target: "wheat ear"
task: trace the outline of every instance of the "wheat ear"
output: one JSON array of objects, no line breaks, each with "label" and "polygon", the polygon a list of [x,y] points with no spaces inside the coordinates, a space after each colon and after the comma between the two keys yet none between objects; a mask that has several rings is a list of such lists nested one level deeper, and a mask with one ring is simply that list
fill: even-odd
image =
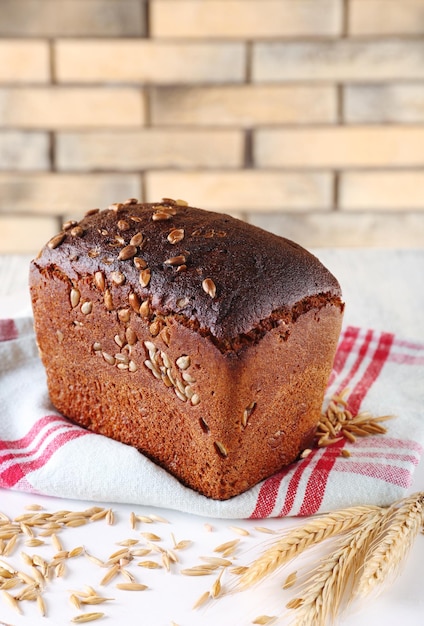
[{"label": "wheat ear", "polygon": [[392,505],[386,512],[385,532],[377,539],[367,555],[358,584],[358,595],[364,596],[373,591],[376,587],[399,571],[399,566],[406,556],[424,521],[424,492],[419,492],[403,499],[399,504]]},{"label": "wheat ear", "polygon": [[295,528],[284,535],[251,564],[239,579],[239,584],[245,588],[258,582],[292,559],[299,555],[311,546],[320,543],[328,538],[348,531],[372,518],[380,507],[368,506],[351,507],[322,516],[316,518],[299,528]]},{"label": "wheat ear", "polygon": [[309,583],[304,588],[301,596],[288,604],[288,608],[296,609],[294,626],[325,626],[329,621],[334,621],[344,602],[355,584],[355,576],[357,572],[358,562],[361,562],[370,544],[374,539],[384,515],[384,511],[380,509],[374,509],[368,516],[360,525],[350,529],[343,537],[337,550],[323,560],[309,579]]}]

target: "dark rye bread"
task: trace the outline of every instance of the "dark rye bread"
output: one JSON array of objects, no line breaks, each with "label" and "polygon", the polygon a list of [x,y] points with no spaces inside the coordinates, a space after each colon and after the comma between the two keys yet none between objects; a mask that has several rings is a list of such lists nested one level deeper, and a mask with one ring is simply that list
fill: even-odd
[{"label": "dark rye bread", "polygon": [[46,245],[31,265],[30,280],[36,332],[53,404],[66,416],[85,427],[134,446],[192,488],[212,498],[225,499],[242,492],[292,461],[311,441],[320,410],[340,330],[343,307],[338,281],[315,257],[296,244],[231,217],[190,207],[180,200],[141,205],[132,199],[103,211],[90,211],[80,223],[71,222]]}]

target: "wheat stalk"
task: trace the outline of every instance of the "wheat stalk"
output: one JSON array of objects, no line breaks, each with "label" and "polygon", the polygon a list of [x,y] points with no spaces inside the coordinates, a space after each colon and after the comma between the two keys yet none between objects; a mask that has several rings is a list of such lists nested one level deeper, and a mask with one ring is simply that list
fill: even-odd
[{"label": "wheat stalk", "polygon": [[240,578],[238,583],[243,587],[248,587],[258,582],[291,560],[298,556],[308,548],[336,535],[344,533],[357,526],[367,522],[368,518],[373,518],[379,507],[369,506],[359,506],[344,509],[316,518],[299,528],[295,528],[287,533],[275,543],[250,565]]},{"label": "wheat stalk", "polygon": [[348,592],[354,587],[358,564],[363,558],[377,533],[385,513],[380,509],[373,509],[360,524],[346,532],[337,549],[330,555],[321,561],[314,574],[309,579],[308,585],[304,587],[302,596],[289,603],[287,608],[293,608],[297,610],[295,626],[324,626],[329,620],[333,621],[340,610]]},{"label": "wheat stalk", "polygon": [[377,538],[367,555],[358,585],[358,595],[364,596],[373,591],[376,587],[399,571],[399,566],[405,558],[424,522],[424,492],[420,492],[411,495],[389,508],[386,512],[385,532]]}]

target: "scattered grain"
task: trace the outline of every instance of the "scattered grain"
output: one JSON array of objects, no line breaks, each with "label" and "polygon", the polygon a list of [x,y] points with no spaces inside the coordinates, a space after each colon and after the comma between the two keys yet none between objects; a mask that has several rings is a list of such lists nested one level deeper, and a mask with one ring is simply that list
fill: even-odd
[{"label": "scattered grain", "polygon": [[97,521],[105,518],[107,514],[107,510],[103,508],[101,508],[97,510],[89,517],[90,521]]},{"label": "scattered grain", "polygon": [[131,552],[132,557],[142,557],[146,556],[152,552],[152,550],[148,548],[135,548],[137,549],[132,549]]},{"label": "scattered grain", "polygon": [[150,514],[149,516],[152,521],[157,522],[168,524],[170,524],[169,520],[157,514]]},{"label": "scattered grain", "polygon": [[41,545],[43,545],[46,543],[42,540],[37,538],[32,538],[25,541],[25,545],[29,547],[37,547]]},{"label": "scattered grain", "polygon": [[82,597],[80,601],[82,605],[97,605],[102,604],[106,602],[114,600],[114,598],[109,598],[97,595],[98,594],[93,594],[91,595],[86,597]]},{"label": "scattered grain", "polygon": [[240,535],[245,536],[249,536],[250,534],[248,530],[243,528],[234,526],[230,526],[229,529],[235,532]]},{"label": "scattered grain", "polygon": [[220,567],[228,567],[232,565],[232,561],[225,559],[221,557],[207,556],[201,556],[200,559],[208,564],[217,568]]},{"label": "scattered grain", "polygon": [[223,553],[230,549],[234,548],[239,544],[240,540],[241,539],[235,539],[221,544],[214,548],[214,552]]},{"label": "scattered grain", "polygon": [[46,605],[44,600],[41,594],[39,592],[36,596],[36,600],[37,606],[41,615],[41,616],[45,617],[46,615]]},{"label": "scattered grain", "polygon": [[303,599],[301,598],[295,598],[291,600],[286,604],[286,608],[291,609],[296,609],[302,606],[303,602]]},{"label": "scattered grain", "polygon": [[84,554],[88,559],[89,560],[100,567],[105,567],[105,562],[91,554],[84,548]]},{"label": "scattered grain", "polygon": [[206,591],[197,599],[192,608],[194,610],[204,605],[209,598],[210,598],[210,594],[209,591]]},{"label": "scattered grain", "polygon": [[104,616],[104,613],[100,612],[93,612],[91,613],[87,613],[78,615],[74,617],[71,621],[74,623],[85,623],[93,621],[100,619]]},{"label": "scattered grain", "polygon": [[217,569],[215,566],[207,565],[197,565],[199,566],[194,566],[190,568],[187,568],[180,570],[180,573],[186,576],[195,576],[193,577],[202,576],[206,576],[211,574]]},{"label": "scattered grain", "polygon": [[161,567],[161,565],[154,561],[148,560],[144,560],[146,561],[141,561],[136,564],[140,567],[142,567],[148,569],[160,569]]},{"label": "scattered grain", "polygon": [[305,448],[301,453],[299,458],[302,459],[306,458],[312,453],[312,449],[308,448]]},{"label": "scattered grain", "polygon": [[102,586],[107,585],[111,580],[117,576],[120,570],[120,565],[116,563],[111,567],[109,569],[102,579],[101,578],[100,585]]},{"label": "scattered grain", "polygon": [[5,602],[13,609],[19,613],[22,613],[21,609],[19,606],[18,602],[14,596],[7,591],[6,590],[2,590],[2,596]]},{"label": "scattered grain", "polygon": [[147,532],[142,532],[141,534],[146,540],[155,542],[162,541],[161,537],[153,533]]},{"label": "scattered grain", "polygon": [[210,596],[215,599],[221,594],[222,588],[220,580],[222,576],[222,574],[224,570],[222,570],[218,577],[214,582],[211,587],[210,592]]},{"label": "scattered grain", "polygon": [[283,589],[287,589],[291,587],[296,583],[297,579],[297,572],[292,572],[292,573],[288,575],[284,582],[282,587]]},{"label": "scattered grain", "polygon": [[266,534],[276,534],[276,531],[272,529],[265,527],[260,526],[256,526],[254,529],[259,532]]},{"label": "scattered grain", "polygon": [[4,548],[3,547],[2,555],[5,556],[10,556],[13,552],[16,546],[18,540],[18,536],[19,535],[15,534],[8,540]]},{"label": "scattered grain", "polygon": [[72,605],[79,610],[81,607],[81,603],[79,597],[75,594],[74,593],[70,595],[70,598],[69,598]]},{"label": "scattered grain", "polygon": [[190,540],[182,540],[174,544],[174,549],[179,550],[183,550],[191,546],[194,543]]},{"label": "scattered grain", "polygon": [[120,583],[116,584],[116,588],[121,589],[119,590],[136,591],[143,591],[149,588],[147,587],[149,586],[139,583],[133,582],[129,582],[127,583]]},{"label": "scattered grain", "polygon": [[252,624],[256,624],[261,625],[271,624],[275,622],[277,618],[274,616],[263,615],[256,617],[252,622]]}]

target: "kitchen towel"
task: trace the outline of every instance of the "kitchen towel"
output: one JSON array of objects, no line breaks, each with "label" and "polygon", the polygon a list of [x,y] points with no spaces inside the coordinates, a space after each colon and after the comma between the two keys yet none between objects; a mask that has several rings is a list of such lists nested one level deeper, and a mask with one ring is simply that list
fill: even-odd
[{"label": "kitchen towel", "polygon": [[[386,423],[388,433],[359,438],[353,443],[343,439],[323,448],[314,448],[308,456],[292,464],[239,496],[223,502],[211,500],[185,487],[169,474],[131,447],[90,432],[70,422],[56,411],[49,400],[44,370],[39,358],[31,318],[0,320],[0,488],[21,490],[32,493],[100,502],[121,502],[162,507],[205,516],[236,519],[313,515],[349,506],[372,504],[386,506],[404,495],[413,482],[413,474],[424,447],[424,344],[399,338],[390,333],[349,326],[342,331],[326,395],[324,408],[332,396],[348,388],[347,400],[349,409],[354,413],[365,410],[375,416],[391,414],[395,418]],[[349,450],[349,456],[340,454],[343,447]]]}]

